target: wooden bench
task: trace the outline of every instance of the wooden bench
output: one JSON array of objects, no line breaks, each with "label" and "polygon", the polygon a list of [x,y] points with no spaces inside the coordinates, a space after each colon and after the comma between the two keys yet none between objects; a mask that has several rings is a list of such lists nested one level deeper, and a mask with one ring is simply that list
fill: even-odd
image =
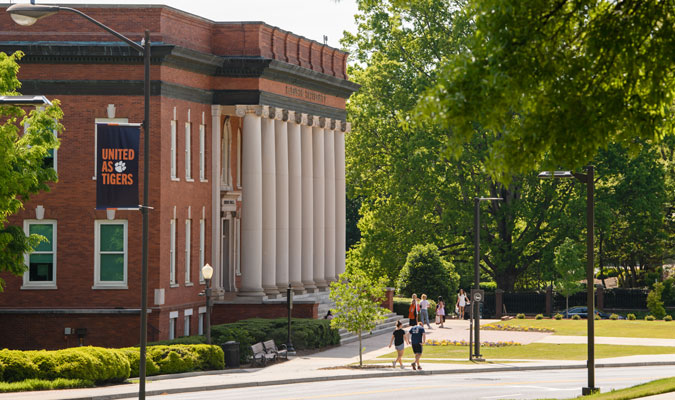
[{"label": "wooden bench", "polygon": [[282,344],[280,349],[277,347],[273,339],[263,342],[264,350],[265,348],[266,353],[274,355],[276,359],[288,359],[288,353],[285,344]]},{"label": "wooden bench", "polygon": [[273,361],[277,359],[277,355],[266,352],[263,343],[259,342],[251,346],[252,354],[252,362],[253,366],[259,365],[264,367],[268,361]]}]

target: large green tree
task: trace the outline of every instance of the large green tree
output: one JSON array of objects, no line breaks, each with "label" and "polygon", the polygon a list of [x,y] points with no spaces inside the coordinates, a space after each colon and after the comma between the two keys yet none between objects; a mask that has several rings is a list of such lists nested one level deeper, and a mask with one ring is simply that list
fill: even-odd
[{"label": "large green tree", "polygon": [[[44,162],[50,150],[58,148],[59,142],[54,133],[64,129],[58,121],[63,116],[58,101],[43,109],[36,109],[27,114],[24,110],[16,106],[0,106],[0,182],[0,272],[7,271],[20,276],[26,269],[24,254],[31,252],[43,238],[37,235],[26,236],[22,227],[9,224],[9,217],[19,211],[30,196],[39,192],[49,190],[48,182],[54,182],[58,179],[55,170]],[[19,68],[17,61],[23,54],[17,53],[10,55],[0,52],[0,95],[18,95],[20,86],[17,76]],[[0,279],[0,292],[4,287],[4,280]]]},{"label": "large green tree", "polygon": [[577,168],[590,161],[598,150],[614,142],[633,146],[635,137],[647,140],[660,139],[673,132],[673,104],[675,92],[675,73],[672,67],[675,60],[675,2],[656,0],[635,1],[625,0],[543,0],[539,1],[505,0],[470,0],[464,11],[476,26],[465,43],[466,51],[439,60],[441,70],[433,87],[428,90],[418,109],[423,121],[444,129],[447,153],[457,156],[465,143],[470,142],[478,127],[495,133],[499,139],[490,145],[486,167],[499,181],[508,182],[515,173],[525,173],[543,167]]}]

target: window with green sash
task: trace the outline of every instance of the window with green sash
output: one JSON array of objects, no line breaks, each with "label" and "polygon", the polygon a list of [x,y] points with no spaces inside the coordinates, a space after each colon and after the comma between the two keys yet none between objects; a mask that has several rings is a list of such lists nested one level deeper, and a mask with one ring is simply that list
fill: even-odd
[{"label": "window with green sash", "polygon": [[96,222],[96,235],[95,287],[105,287],[126,288],[127,282],[127,220],[101,220]]},{"label": "window with green sash", "polygon": [[38,235],[42,237],[42,241],[38,244],[32,253],[26,255],[25,259],[28,269],[24,275],[24,288],[54,288],[56,285],[56,221],[50,220],[24,220],[24,232],[28,235]]}]

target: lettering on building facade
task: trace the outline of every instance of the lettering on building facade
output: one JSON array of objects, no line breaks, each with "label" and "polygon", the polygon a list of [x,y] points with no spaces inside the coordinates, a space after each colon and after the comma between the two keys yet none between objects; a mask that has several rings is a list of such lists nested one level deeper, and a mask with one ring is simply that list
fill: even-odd
[{"label": "lettering on building facade", "polygon": [[319,92],[288,85],[285,85],[285,93],[286,95],[307,100],[312,102],[326,104],[326,95]]}]

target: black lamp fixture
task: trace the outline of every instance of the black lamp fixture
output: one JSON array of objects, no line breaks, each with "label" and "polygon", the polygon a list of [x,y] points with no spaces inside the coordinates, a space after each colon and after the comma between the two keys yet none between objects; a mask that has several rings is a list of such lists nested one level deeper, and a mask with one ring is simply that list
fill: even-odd
[{"label": "black lamp fixture", "polygon": [[150,126],[150,32],[146,29],[141,44],[135,42],[82,12],[73,8],[54,5],[50,6],[32,4],[15,4],[7,8],[7,12],[16,23],[23,26],[29,26],[35,24],[37,20],[54,14],[61,11],[72,12],[86,19],[124,42],[144,56],[144,118],[143,125],[144,129],[143,202],[140,208],[143,217],[142,238],[141,303],[140,359],[139,364],[139,396],[141,400],[145,399],[147,327],[148,245],[149,209],[148,203],[149,191],[149,178],[150,170],[149,166],[150,154],[149,136]]},{"label": "black lamp fixture", "polygon": [[587,342],[588,346],[587,353],[588,382],[587,387],[582,387],[582,394],[586,395],[599,392],[599,388],[595,388],[595,383],[594,340],[594,320],[595,316],[594,275],[594,167],[591,165],[585,167],[586,171],[585,174],[568,171],[546,171],[538,174],[539,179],[569,179],[574,178],[586,184],[587,194],[587,205],[586,209],[587,229],[587,266],[586,270],[587,292]]}]

